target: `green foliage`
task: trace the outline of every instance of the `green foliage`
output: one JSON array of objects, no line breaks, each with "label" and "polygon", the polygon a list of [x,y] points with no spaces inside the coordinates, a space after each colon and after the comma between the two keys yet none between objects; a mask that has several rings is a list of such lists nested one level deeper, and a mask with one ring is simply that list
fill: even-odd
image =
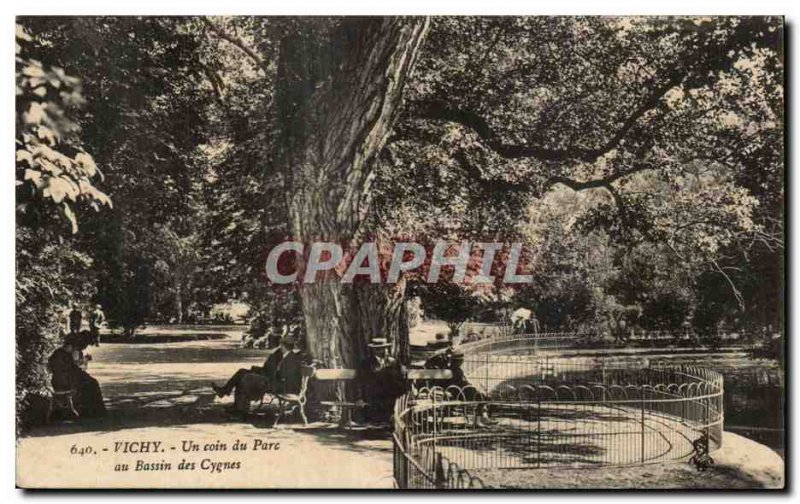
[{"label": "green foliage", "polygon": [[41,199],[49,205],[58,207],[71,224],[72,233],[76,233],[78,229],[74,206],[85,202],[98,210],[100,205],[112,206],[110,198],[93,185],[92,180],[101,175],[92,156],[83,150],[79,137],[80,127],[70,116],[68,112],[84,103],[78,79],[67,75],[61,67],[47,66],[30,56],[35,41],[22,25],[16,25],[16,105],[17,109],[16,132],[16,158],[18,211],[25,213],[30,205]]},{"label": "green foliage", "polygon": [[248,314],[250,325],[243,342],[245,346],[264,345],[269,343],[268,338],[280,336],[285,326],[293,329],[298,341],[304,341],[303,328],[304,324],[298,295],[295,289],[285,287],[277,288],[263,286],[259,289],[252,289],[249,298],[252,303]]},{"label": "green foliage", "polygon": [[84,254],[77,252],[64,243],[41,243],[37,231],[22,227],[17,229],[17,272],[15,298],[16,304],[16,400],[18,413],[24,418],[30,396],[49,394],[50,388],[49,372],[46,367],[47,360],[54,349],[59,345],[65,328],[64,321],[59,318],[68,308],[72,301],[89,301],[93,293],[91,285],[86,282],[86,272],[91,264],[91,259]]},{"label": "green foliage", "polygon": [[433,284],[423,283],[415,284],[410,290],[412,295],[418,295],[427,315],[431,317],[438,318],[446,322],[450,331],[450,336],[457,335],[461,327],[466,321],[475,319],[483,303],[480,297],[474,292],[459,285],[448,282],[438,282]]},{"label": "green foliage", "polygon": [[[93,159],[82,147],[79,124],[73,119],[77,109],[83,102],[78,79],[66,74],[62,68],[44,64],[30,55],[40,51],[40,41],[18,24],[16,69],[17,97],[17,125],[16,150],[17,166],[16,293],[15,298],[16,320],[16,403],[18,415],[18,430],[24,428],[29,402],[33,397],[48,394],[50,383],[46,363],[51,352],[59,345],[64,325],[61,314],[72,302],[87,303],[94,294],[90,256],[78,250],[73,234],[79,229],[76,211],[84,207],[111,207],[111,199],[93,185],[93,179],[101,175]],[[63,216],[70,223],[69,227],[64,226]]]},{"label": "green foliage", "polygon": [[[672,328],[696,317],[707,328],[724,313],[739,312],[739,321],[752,317],[763,323],[781,324],[781,307],[783,71],[782,26],[778,18],[584,18],[578,17],[478,18],[436,18],[409,91],[402,119],[386,148],[374,187],[374,220],[395,235],[496,238],[524,234],[537,254],[536,284],[518,297],[546,318],[548,327],[584,326],[613,327],[623,315],[648,328]],[[549,197],[566,205],[547,214],[563,221],[559,230],[528,229],[529,212]],[[771,283],[767,286],[755,280],[766,267]],[[574,193],[581,196],[568,202],[565,194]]]},{"label": "green foliage", "polygon": [[79,246],[93,256],[99,276],[99,290],[112,326],[120,326],[130,333],[147,316],[166,319],[186,317],[191,311],[211,306],[195,307],[196,274],[204,268],[200,236],[205,224],[202,184],[208,158],[200,148],[207,135],[207,109],[213,98],[205,73],[195,25],[190,19],[117,17],[47,18],[21,18],[47,43],[40,56],[50,64],[63,66],[81,77],[86,101],[78,120],[82,128],[82,140],[104,170],[107,186],[112,188],[116,208],[85,220]]}]

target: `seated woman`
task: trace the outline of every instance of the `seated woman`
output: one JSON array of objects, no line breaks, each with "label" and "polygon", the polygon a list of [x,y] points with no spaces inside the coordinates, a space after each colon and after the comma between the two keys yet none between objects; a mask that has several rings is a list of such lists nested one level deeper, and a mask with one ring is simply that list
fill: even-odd
[{"label": "seated woman", "polygon": [[82,354],[93,337],[85,331],[80,333],[67,335],[63,345],[54,351],[48,361],[48,366],[52,375],[51,382],[55,393],[71,391],[72,395],[72,405],[79,416],[88,418],[104,416],[107,412],[104,403],[99,383],[84,370],[90,357]]}]

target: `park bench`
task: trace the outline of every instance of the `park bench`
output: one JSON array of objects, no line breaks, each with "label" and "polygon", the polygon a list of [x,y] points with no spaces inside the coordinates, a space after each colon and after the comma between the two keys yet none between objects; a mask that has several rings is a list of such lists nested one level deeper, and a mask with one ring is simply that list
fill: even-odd
[{"label": "park bench", "polygon": [[[312,379],[325,382],[344,382],[353,381],[360,375],[359,370],[346,368],[338,369],[323,368],[319,369],[312,365],[302,366],[302,380],[299,393],[295,394],[288,394],[278,393],[272,394],[268,392],[262,396],[261,405],[265,402],[264,397],[270,394],[271,398],[267,405],[278,400],[278,413],[274,425],[275,427],[283,417],[298,411],[303,421],[304,425],[308,425],[305,409],[309,384]],[[452,371],[439,369],[403,369],[403,375],[406,381],[427,380],[443,380],[452,378]],[[361,400],[357,401],[342,401],[322,400],[321,405],[352,409],[366,407],[367,403]]]},{"label": "park bench", "polygon": [[[403,377],[406,381],[429,380],[433,381],[440,380],[444,380],[452,378],[452,371],[448,370],[434,369],[412,369],[402,368]],[[326,381],[351,381],[356,379],[358,374],[357,370],[353,369],[318,369],[314,376],[315,380]],[[360,400],[354,402],[348,401],[329,401],[319,401],[323,405],[350,409],[367,407],[367,402]]]}]

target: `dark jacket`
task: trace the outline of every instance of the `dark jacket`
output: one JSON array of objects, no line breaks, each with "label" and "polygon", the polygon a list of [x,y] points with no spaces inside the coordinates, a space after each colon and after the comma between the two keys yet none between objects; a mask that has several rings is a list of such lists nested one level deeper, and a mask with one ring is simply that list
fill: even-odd
[{"label": "dark jacket", "polygon": [[303,367],[305,363],[305,359],[302,353],[298,350],[293,350],[285,355],[279,365],[278,374],[278,378],[275,389],[276,393],[291,394],[298,394],[302,386],[302,381]]},{"label": "dark jacket", "polygon": [[279,368],[284,356],[284,352],[280,347],[273,350],[267,357],[262,367],[258,371],[262,373],[268,383],[273,383],[277,378]]},{"label": "dark jacket", "polygon": [[51,382],[54,390],[59,391],[75,390],[77,387],[77,372],[80,370],[74,361],[72,354],[62,347],[60,347],[53,352],[48,361],[48,367],[52,374],[52,378]]},{"label": "dark jacket", "polygon": [[82,312],[74,308],[69,314],[69,327],[70,331],[75,333],[79,332],[81,327],[82,321]]}]

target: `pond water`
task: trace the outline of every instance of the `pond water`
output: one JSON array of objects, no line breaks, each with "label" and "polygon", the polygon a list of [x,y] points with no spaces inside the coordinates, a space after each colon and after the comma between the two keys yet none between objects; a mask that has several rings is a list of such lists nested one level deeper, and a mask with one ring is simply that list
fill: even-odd
[{"label": "pond water", "polygon": [[755,359],[748,356],[732,355],[722,353],[701,357],[693,356],[676,362],[672,359],[671,362],[701,366],[722,373],[724,381],[724,401],[725,429],[744,436],[771,447],[783,457],[784,453],[785,392],[783,372],[775,359]]},{"label": "pond water", "polygon": [[[721,373],[724,379],[724,429],[747,437],[770,447],[783,456],[785,443],[784,425],[785,419],[785,397],[784,374],[777,360],[751,357],[746,351],[725,351],[716,352],[674,349],[670,350],[650,350],[629,352],[623,355],[606,352],[571,350],[537,353],[539,357],[552,359],[560,364],[580,363],[582,366],[590,362],[600,366],[603,361],[607,367],[624,367],[630,369],[641,369],[650,365],[686,365],[702,367]],[[499,353],[518,356],[527,352],[518,350]]]}]

